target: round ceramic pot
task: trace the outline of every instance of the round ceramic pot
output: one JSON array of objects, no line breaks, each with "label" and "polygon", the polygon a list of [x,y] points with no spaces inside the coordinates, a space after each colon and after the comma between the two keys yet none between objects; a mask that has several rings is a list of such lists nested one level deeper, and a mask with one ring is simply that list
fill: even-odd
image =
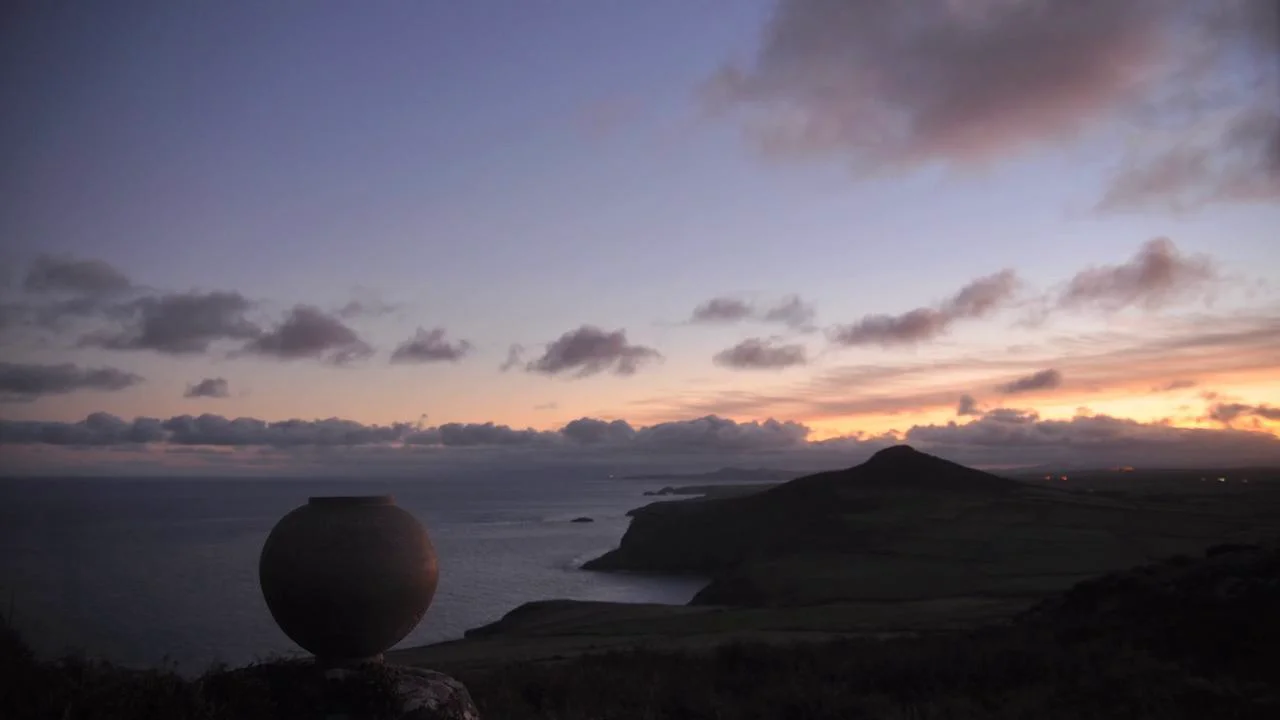
[{"label": "round ceramic pot", "polygon": [[339,664],[376,659],[415,628],[431,603],[438,581],[437,557],[424,527],[408,512],[394,504],[392,496],[351,496],[347,497],[315,497],[283,517],[272,530],[263,547],[259,567],[260,584],[270,612],[285,634],[324,663]]}]

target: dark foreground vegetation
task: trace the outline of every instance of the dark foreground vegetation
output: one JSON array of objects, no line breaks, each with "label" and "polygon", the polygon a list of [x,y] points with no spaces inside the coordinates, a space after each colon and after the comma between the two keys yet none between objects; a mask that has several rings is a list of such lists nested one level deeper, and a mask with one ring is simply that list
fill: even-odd
[{"label": "dark foreground vegetation", "polygon": [[[1280,653],[1280,544],[1215,546],[1199,558],[1182,556],[1084,582],[1042,603],[1007,624],[974,632],[881,640],[853,639],[786,645],[729,645],[698,652],[629,651],[459,673],[486,718],[886,718],[915,720],[933,718],[1280,718],[1280,686],[1274,675]],[[134,671],[74,658],[38,663],[13,632],[5,630],[0,647],[0,718],[229,718],[322,717],[337,705],[368,717],[385,717],[389,684],[376,677],[335,699],[305,662],[272,662],[236,670],[214,669],[194,681],[164,670]]]}]

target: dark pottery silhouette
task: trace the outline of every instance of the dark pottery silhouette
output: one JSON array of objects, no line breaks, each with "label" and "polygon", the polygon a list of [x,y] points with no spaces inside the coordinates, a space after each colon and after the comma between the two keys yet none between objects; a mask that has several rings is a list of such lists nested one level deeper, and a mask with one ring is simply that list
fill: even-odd
[{"label": "dark pottery silhouette", "polygon": [[263,547],[259,567],[260,585],[270,612],[284,633],[326,665],[342,665],[380,659],[381,653],[396,644],[417,626],[430,604],[438,582],[437,556],[425,529],[410,513],[395,505],[392,496],[353,496],[345,497],[314,497],[282,518],[272,530]]}]

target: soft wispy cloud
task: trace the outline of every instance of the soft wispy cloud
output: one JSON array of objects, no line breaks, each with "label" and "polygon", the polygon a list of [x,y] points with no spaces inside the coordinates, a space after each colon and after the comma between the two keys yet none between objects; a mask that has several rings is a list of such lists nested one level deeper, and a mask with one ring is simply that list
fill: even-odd
[{"label": "soft wispy cloud", "polygon": [[766,322],[780,323],[789,327],[799,329],[807,327],[815,317],[816,311],[812,305],[804,301],[797,295],[789,295],[776,303],[763,309],[760,314],[760,318]]},{"label": "soft wispy cloud", "polygon": [[192,399],[197,398],[230,398],[229,382],[224,378],[218,377],[216,378],[206,378],[189,385],[183,394],[183,397]]},{"label": "soft wispy cloud", "polygon": [[1165,56],[1162,0],[1115,3],[1081,3],[1070,0],[1034,2],[924,0],[920,2],[853,3],[836,0],[780,0],[752,63],[724,67],[706,90],[719,107],[744,112],[754,139],[768,152],[802,156],[840,155],[860,166],[893,165],[935,159],[960,162],[1013,151],[1043,141],[1079,133],[1121,103],[1130,101]]},{"label": "soft wispy cloud", "polygon": [[977,400],[971,395],[965,394],[961,396],[956,408],[955,414],[960,417],[969,416],[981,415],[982,411],[979,408]]},{"label": "soft wispy cloud", "polygon": [[247,315],[256,305],[240,293],[223,291],[164,294],[140,298],[121,305],[118,313],[124,317],[120,327],[92,332],[81,339],[81,345],[120,350],[146,350],[173,355],[188,355],[208,352],[211,346],[220,341],[243,341],[260,337],[263,332]]},{"label": "soft wispy cloud", "polygon": [[698,323],[729,323],[741,321],[751,317],[754,311],[750,304],[743,300],[729,297],[716,297],[695,308],[691,317],[691,322]]},{"label": "soft wispy cloud", "polygon": [[696,307],[691,315],[690,322],[697,324],[728,324],[751,320],[766,323],[781,324],[793,329],[807,330],[816,314],[816,309],[797,295],[790,294],[771,304],[767,304],[761,307],[754,303],[738,298],[723,296],[714,298]]},{"label": "soft wispy cloud", "polygon": [[985,317],[1006,306],[1012,301],[1021,284],[1013,270],[1005,270],[973,280],[952,296],[934,307],[922,307],[898,315],[876,314],[867,315],[853,323],[828,329],[828,336],[833,343],[847,347],[869,345],[891,346],[916,344],[936,339],[946,333],[956,321]]},{"label": "soft wispy cloud", "polygon": [[1273,202],[1280,199],[1280,112],[1264,106],[1256,106],[1225,113],[1223,117],[1211,119],[1207,127],[1184,131],[1179,138],[1164,143],[1127,161],[1097,207],[1104,212],[1149,210],[1182,211],[1193,210],[1214,202]]},{"label": "soft wispy cloud", "polygon": [[643,365],[663,358],[659,352],[649,347],[628,343],[624,329],[608,332],[594,326],[584,325],[547,344],[541,356],[525,365],[527,372],[555,375],[570,373],[577,377],[584,377],[610,371],[616,375],[632,375]]},{"label": "soft wispy cloud", "polygon": [[362,318],[379,318],[395,312],[400,306],[387,302],[375,297],[368,297],[361,299],[354,299],[344,304],[335,311],[336,316],[345,320],[352,320]]},{"label": "soft wispy cloud", "polygon": [[749,338],[714,355],[713,362],[719,366],[735,369],[748,370],[765,369],[776,370],[805,365],[807,358],[805,347],[800,344],[785,344],[775,339]]},{"label": "soft wispy cloud", "polygon": [[1221,278],[1211,259],[1205,256],[1187,256],[1181,253],[1170,239],[1161,237],[1145,242],[1135,256],[1125,263],[1090,267],[1075,274],[1057,297],[1057,306],[1067,308],[1096,308],[1112,311],[1134,306],[1152,310],[1186,299],[1203,296]]},{"label": "soft wispy cloud", "polygon": [[137,374],[110,367],[84,368],[71,363],[53,364],[32,364],[0,362],[0,402],[29,402],[45,396],[63,394],[84,390],[115,391],[126,389],[142,382],[143,378]]},{"label": "soft wispy cloud", "polygon": [[64,294],[84,297],[99,298],[118,296],[133,289],[133,283],[126,275],[110,264],[98,259],[84,259],[61,255],[42,254],[36,258],[27,271],[21,287],[27,292],[34,294]]},{"label": "soft wispy cloud", "polygon": [[269,332],[262,334],[244,347],[244,352],[286,360],[293,360],[307,358],[321,360],[330,364],[341,365],[368,358],[374,351],[356,332],[334,316],[328,314],[313,306],[298,305],[291,310],[282,322]]},{"label": "soft wispy cloud", "polygon": [[1197,386],[1197,382],[1193,380],[1183,379],[1176,379],[1151,388],[1151,392],[1170,392],[1185,389],[1193,388]]},{"label": "soft wispy cloud", "polygon": [[1220,423],[1225,426],[1231,427],[1235,421],[1245,418],[1259,418],[1271,421],[1280,421],[1280,408],[1266,404],[1230,403],[1214,403],[1208,409],[1203,419]]},{"label": "soft wispy cloud", "polygon": [[965,164],[1009,156],[1046,143],[1070,142],[1128,125],[1156,141],[1129,157],[1101,204],[1105,208],[1144,206],[1160,200],[1191,201],[1277,199],[1280,182],[1274,153],[1280,141],[1280,122],[1268,93],[1274,93],[1277,11],[1273,0],[1138,0],[1107,2],[988,0],[863,3],[834,0],[779,0],[752,60],[724,66],[704,88],[710,109],[739,118],[753,144],[773,158],[843,159],[858,175],[934,162]]},{"label": "soft wispy cloud", "polygon": [[[341,318],[382,316],[395,307],[370,296],[347,303],[335,313],[328,313],[311,304],[295,304],[275,326],[269,329],[260,324],[263,304],[233,290],[173,292],[158,291],[136,285],[122,272],[102,260],[43,255],[36,258],[28,269],[21,287],[27,297],[0,305],[0,329],[33,328],[52,332],[55,337],[75,332],[78,347],[153,352],[176,356],[188,356],[226,350],[230,358],[254,355],[284,359],[315,358],[334,364],[344,364],[368,357],[374,350]],[[405,342],[424,341],[406,351],[420,350],[428,354],[444,349],[428,335]],[[20,334],[6,333],[5,342],[20,343],[30,339]],[[401,353],[396,360],[405,360],[410,355]],[[453,343],[449,348],[456,352],[461,346]]]},{"label": "soft wispy cloud", "polygon": [[428,331],[419,327],[414,335],[397,346],[390,356],[391,363],[408,363],[455,362],[466,356],[472,349],[472,344],[465,340],[458,340],[451,342],[445,339],[446,332],[442,327]]},{"label": "soft wispy cloud", "polygon": [[[1143,395],[1154,384],[1188,378],[1254,378],[1280,375],[1280,317],[1266,314],[1250,316],[1214,315],[1171,320],[1142,332],[1116,332],[1052,338],[1015,355],[960,351],[948,357],[834,367],[788,383],[721,390],[694,388],[633,401],[634,412],[646,417],[711,413],[736,417],[785,416],[810,420],[843,419],[899,413],[955,410],[958,390],[991,388],[1051,367],[1073,380],[1071,389],[1050,390],[1058,400],[1080,394]],[[1034,398],[1040,391],[1030,391],[1021,397]]]},{"label": "soft wispy cloud", "polygon": [[1045,369],[1013,380],[999,385],[995,389],[1004,394],[1020,394],[1038,390],[1052,389],[1061,386],[1063,379],[1062,373],[1055,369]]},{"label": "soft wispy cloud", "polygon": [[520,344],[511,344],[508,349],[506,358],[499,368],[500,372],[505,372],[521,366],[524,364],[525,347]]}]

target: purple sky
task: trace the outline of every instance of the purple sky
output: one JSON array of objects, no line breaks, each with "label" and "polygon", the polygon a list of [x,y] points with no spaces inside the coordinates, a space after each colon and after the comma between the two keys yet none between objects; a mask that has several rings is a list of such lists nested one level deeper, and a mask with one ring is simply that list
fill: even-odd
[{"label": "purple sky", "polygon": [[[1095,456],[1108,463],[1138,433],[1199,433],[1188,462],[1249,448],[1250,457],[1276,459],[1280,305],[1270,284],[1280,267],[1280,122],[1273,1],[1146,0],[1093,6],[1062,0],[941,0],[864,6],[827,0],[594,2],[467,2],[24,2],[0,34],[0,265],[6,276],[0,308],[0,459],[23,471],[101,463],[102,446],[135,462],[186,463],[193,447],[223,463],[263,449],[282,467],[318,446],[388,454],[408,468],[403,433],[366,440],[281,443],[178,436],[173,428],[83,441],[86,416],[103,411],[123,420],[210,414],[272,421],[338,418],[364,425],[485,423],[550,432],[555,453],[576,442],[560,430],[574,418],[623,419],[636,428],[668,422],[702,440],[655,449],[709,448],[724,455],[767,449],[722,437],[771,418],[807,429],[772,449],[804,453],[826,438],[846,437],[849,460],[863,450],[850,437],[903,439],[977,461],[998,462],[1016,440],[973,448],[984,423],[1012,432],[999,407],[1038,412],[1036,423],[1132,422]],[[690,323],[696,309],[718,298],[745,317]],[[1002,389],[1051,369],[1060,381],[1012,394]],[[983,410],[956,416],[960,396],[971,395]],[[729,429],[687,423],[705,416],[727,419]],[[954,439],[928,434],[955,421]],[[446,446],[432,435],[411,449]],[[512,345],[525,349],[503,373]],[[1150,388],[1182,385],[1154,399]]]}]

